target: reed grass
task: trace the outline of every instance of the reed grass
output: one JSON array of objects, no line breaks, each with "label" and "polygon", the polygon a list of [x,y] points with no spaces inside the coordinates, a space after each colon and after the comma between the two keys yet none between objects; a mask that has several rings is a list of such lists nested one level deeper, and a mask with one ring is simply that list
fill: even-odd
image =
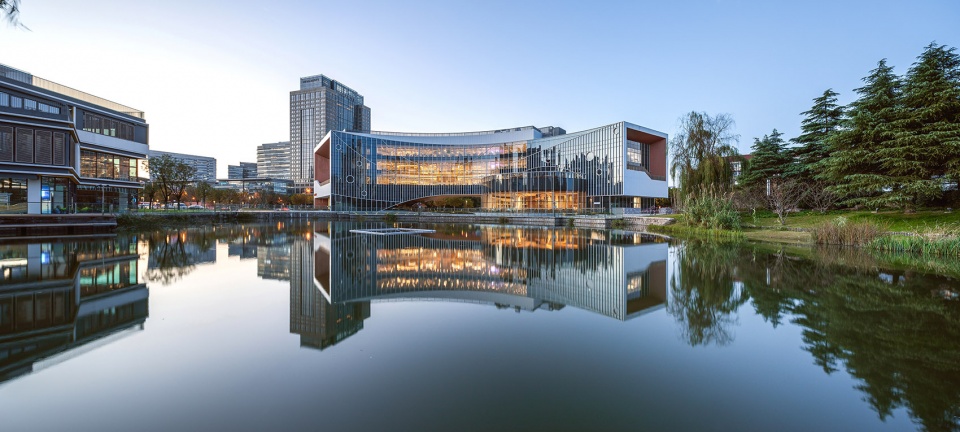
[{"label": "reed grass", "polygon": [[950,257],[960,257],[960,237],[948,237],[932,238],[922,235],[911,236],[893,235],[879,237],[873,241],[871,245],[873,249],[887,252],[910,253],[933,256]]},{"label": "reed grass", "polygon": [[852,222],[842,216],[831,221],[825,222],[815,226],[811,229],[811,237],[816,244],[823,245],[864,246],[872,244],[875,240],[883,236],[885,229],[877,224],[870,222]]}]

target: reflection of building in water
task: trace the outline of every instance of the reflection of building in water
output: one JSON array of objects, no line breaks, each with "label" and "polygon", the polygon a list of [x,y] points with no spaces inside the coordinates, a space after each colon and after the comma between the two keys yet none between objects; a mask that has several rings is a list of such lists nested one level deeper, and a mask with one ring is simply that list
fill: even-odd
[{"label": "reflection of building in water", "polygon": [[258,246],[254,243],[248,243],[241,239],[239,240],[232,240],[228,242],[228,257],[238,256],[241,260],[248,259],[257,258],[257,252]]},{"label": "reflection of building in water", "polygon": [[280,231],[283,227],[283,223],[278,223],[278,231],[268,232],[261,232],[260,237],[261,242],[257,249],[257,275],[263,279],[284,280],[291,280],[291,269],[295,266],[291,259],[291,246],[300,236],[289,232]]},{"label": "reflection of building in water", "polygon": [[335,344],[363,329],[363,320],[370,316],[370,303],[365,301],[346,304],[331,304],[315,284],[315,260],[313,244],[309,241],[302,240],[294,243],[291,247],[292,274],[290,288],[290,332],[300,335],[301,346],[323,349]]},{"label": "reflection of building in water", "polygon": [[337,225],[329,237],[316,235],[315,278],[317,285],[335,305],[361,301],[395,299],[438,299],[496,304],[501,307],[534,310],[544,306],[550,310],[568,305],[624,320],[663,306],[666,298],[666,271],[667,245],[655,237],[637,234],[555,228],[510,228],[487,226],[428,235],[373,236],[352,234],[347,226]]},{"label": "reflection of building in water", "polygon": [[258,246],[256,255],[257,259],[257,275],[263,279],[282,280],[290,280],[290,270],[292,265],[289,245],[274,245],[272,246]]},{"label": "reflection of building in water", "polygon": [[65,360],[132,332],[141,330],[148,315],[148,290],[138,279],[138,257],[135,237],[119,237],[109,240],[63,243],[38,243],[0,247],[0,381],[4,381]]}]

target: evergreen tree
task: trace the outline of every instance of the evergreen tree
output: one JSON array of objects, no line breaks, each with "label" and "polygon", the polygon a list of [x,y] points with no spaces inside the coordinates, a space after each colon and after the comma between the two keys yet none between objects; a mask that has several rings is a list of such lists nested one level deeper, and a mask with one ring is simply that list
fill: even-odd
[{"label": "evergreen tree", "polygon": [[903,108],[899,119],[895,124],[897,135],[892,144],[878,151],[882,166],[898,179],[898,186],[888,193],[890,200],[909,206],[918,205],[941,196],[945,177],[959,178],[960,170],[960,57],[955,53],[955,49],[930,43],[909,70],[903,84]]},{"label": "evergreen tree", "polygon": [[791,149],[796,163],[789,166],[785,175],[809,184],[814,176],[813,165],[829,156],[828,139],[839,130],[843,119],[843,107],[836,104],[838,94],[831,89],[827,89],[822,95],[814,99],[814,103],[811,109],[802,113],[805,117],[801,126],[802,134],[791,141],[798,146]]},{"label": "evergreen tree", "polygon": [[761,139],[755,138],[751,150],[751,157],[748,170],[740,177],[740,185],[744,187],[751,187],[765,184],[768,179],[782,176],[787,169],[792,163],[792,158],[787,150],[785,141],[781,138],[782,134],[774,128],[770,135],[766,135]]},{"label": "evergreen tree", "polygon": [[845,199],[845,204],[852,205],[860,204],[875,207],[894,203],[883,193],[899,186],[895,178],[882,167],[877,156],[878,152],[889,145],[897,136],[892,123],[898,119],[900,107],[901,81],[884,59],[879,62],[877,67],[864,79],[865,85],[854,91],[861,96],[848,107],[843,129],[828,138],[829,156],[812,166],[817,178],[832,184],[831,189]]}]

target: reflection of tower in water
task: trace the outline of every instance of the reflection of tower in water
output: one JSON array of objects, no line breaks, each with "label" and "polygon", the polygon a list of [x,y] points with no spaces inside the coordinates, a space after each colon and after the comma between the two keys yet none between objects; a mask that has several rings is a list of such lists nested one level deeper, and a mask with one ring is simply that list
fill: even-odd
[{"label": "reflection of tower in water", "polygon": [[363,329],[363,321],[370,316],[370,305],[368,301],[344,304],[331,304],[322,289],[315,282],[315,260],[313,243],[305,239],[297,239],[290,247],[291,276],[290,281],[290,332],[300,335],[301,346],[323,349],[336,344]]}]

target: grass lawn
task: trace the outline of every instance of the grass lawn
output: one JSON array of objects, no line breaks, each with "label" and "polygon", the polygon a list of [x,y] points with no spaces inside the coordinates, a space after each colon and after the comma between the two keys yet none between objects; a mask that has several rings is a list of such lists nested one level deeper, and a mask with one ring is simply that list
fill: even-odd
[{"label": "grass lawn", "polygon": [[[934,228],[960,230],[960,211],[947,212],[943,210],[930,210],[907,214],[900,211],[883,211],[876,213],[869,211],[833,211],[822,214],[817,212],[805,211],[797,213],[791,213],[787,218],[785,226],[799,228],[810,228],[822,223],[834,220],[838,217],[842,216],[853,222],[868,221],[878,224],[888,231],[920,232]],[[758,221],[760,227],[780,227],[777,217],[772,212],[758,212]],[[747,224],[754,224],[753,220],[749,214],[743,214],[742,221]]]}]

